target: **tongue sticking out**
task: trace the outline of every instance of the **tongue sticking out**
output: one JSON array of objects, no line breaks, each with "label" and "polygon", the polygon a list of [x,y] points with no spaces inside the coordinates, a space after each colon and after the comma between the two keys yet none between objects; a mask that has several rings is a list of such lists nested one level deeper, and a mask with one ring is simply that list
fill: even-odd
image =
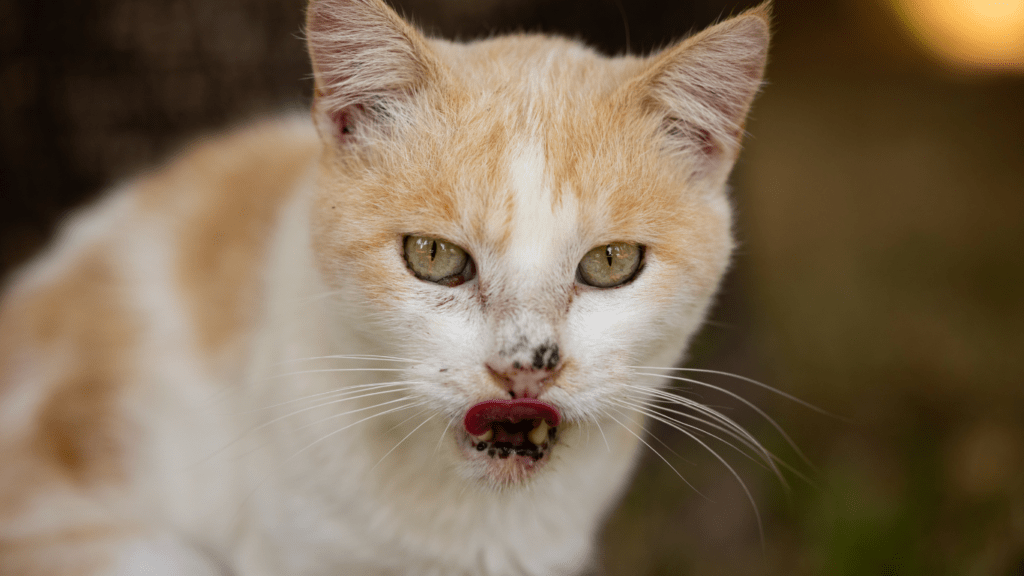
[{"label": "tongue sticking out", "polygon": [[481,402],[471,407],[465,416],[464,425],[466,429],[471,435],[480,436],[491,430],[497,425],[501,429],[510,428],[517,424],[524,423],[531,423],[538,426],[541,420],[553,429],[560,423],[560,413],[554,406],[542,401],[526,398],[510,400],[492,400]]}]

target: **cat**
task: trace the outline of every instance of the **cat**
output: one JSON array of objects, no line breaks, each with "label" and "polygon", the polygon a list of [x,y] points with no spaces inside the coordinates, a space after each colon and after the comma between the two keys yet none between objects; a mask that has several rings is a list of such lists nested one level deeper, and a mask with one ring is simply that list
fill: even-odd
[{"label": "cat", "polygon": [[[312,117],[271,120],[202,141],[169,163],[122,185],[71,219],[53,246],[10,279],[0,312],[0,571],[14,575],[562,575],[594,569],[596,530],[624,490],[643,444],[644,423],[667,382],[636,367],[674,365],[706,315],[734,247],[726,182],[740,146],[745,118],[762,80],[769,40],[769,5],[764,4],[648,56],[605,57],[576,41],[523,33],[460,44],[426,37],[380,0],[314,0],[307,10],[307,39],[316,81]],[[691,413],[730,431],[727,420],[691,401]]]}]

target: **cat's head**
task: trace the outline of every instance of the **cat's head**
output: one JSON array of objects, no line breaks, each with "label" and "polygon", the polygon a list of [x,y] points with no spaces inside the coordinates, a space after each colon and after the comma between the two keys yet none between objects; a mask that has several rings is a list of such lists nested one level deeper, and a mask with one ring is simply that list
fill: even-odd
[{"label": "cat's head", "polygon": [[453,433],[484,474],[503,479],[524,477],[559,446],[537,432],[543,424],[580,425],[600,419],[625,385],[646,385],[632,378],[630,366],[674,363],[704,317],[731,256],[731,216],[724,185],[739,149],[745,115],[760,85],[768,41],[767,6],[722,23],[651,56],[607,58],[578,43],[539,35],[514,35],[461,44],[426,38],[378,0],[315,0],[308,11],[308,37],[316,78],[315,120],[325,144],[314,222],[314,250],[325,281],[344,292],[354,320],[366,322],[365,336],[384,351],[421,362],[416,384],[435,410],[455,422]]}]

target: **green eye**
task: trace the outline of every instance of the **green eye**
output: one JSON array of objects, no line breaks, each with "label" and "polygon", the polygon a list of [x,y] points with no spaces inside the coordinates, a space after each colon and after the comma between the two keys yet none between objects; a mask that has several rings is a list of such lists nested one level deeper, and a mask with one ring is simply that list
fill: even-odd
[{"label": "green eye", "polygon": [[601,288],[609,288],[622,285],[633,279],[639,270],[644,248],[638,245],[621,242],[616,242],[593,248],[584,256],[579,265],[578,272],[578,277],[581,282],[588,285]]},{"label": "green eye", "polygon": [[462,248],[448,241],[436,238],[423,236],[407,236],[404,242],[404,254],[409,268],[419,279],[451,287],[457,286],[472,279],[475,275],[475,269],[472,260]]}]

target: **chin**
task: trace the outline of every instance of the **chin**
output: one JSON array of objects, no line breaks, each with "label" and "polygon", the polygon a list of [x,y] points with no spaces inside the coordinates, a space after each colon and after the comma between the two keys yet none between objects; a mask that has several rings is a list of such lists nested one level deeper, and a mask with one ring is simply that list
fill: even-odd
[{"label": "chin", "polygon": [[455,431],[454,435],[463,464],[463,472],[473,480],[491,489],[512,489],[527,485],[543,470],[549,466],[553,453],[567,447],[559,444],[560,433],[568,424],[552,427],[543,420],[536,422],[527,420],[513,424],[502,422],[494,423],[493,427],[482,435],[473,436],[464,428]]}]

